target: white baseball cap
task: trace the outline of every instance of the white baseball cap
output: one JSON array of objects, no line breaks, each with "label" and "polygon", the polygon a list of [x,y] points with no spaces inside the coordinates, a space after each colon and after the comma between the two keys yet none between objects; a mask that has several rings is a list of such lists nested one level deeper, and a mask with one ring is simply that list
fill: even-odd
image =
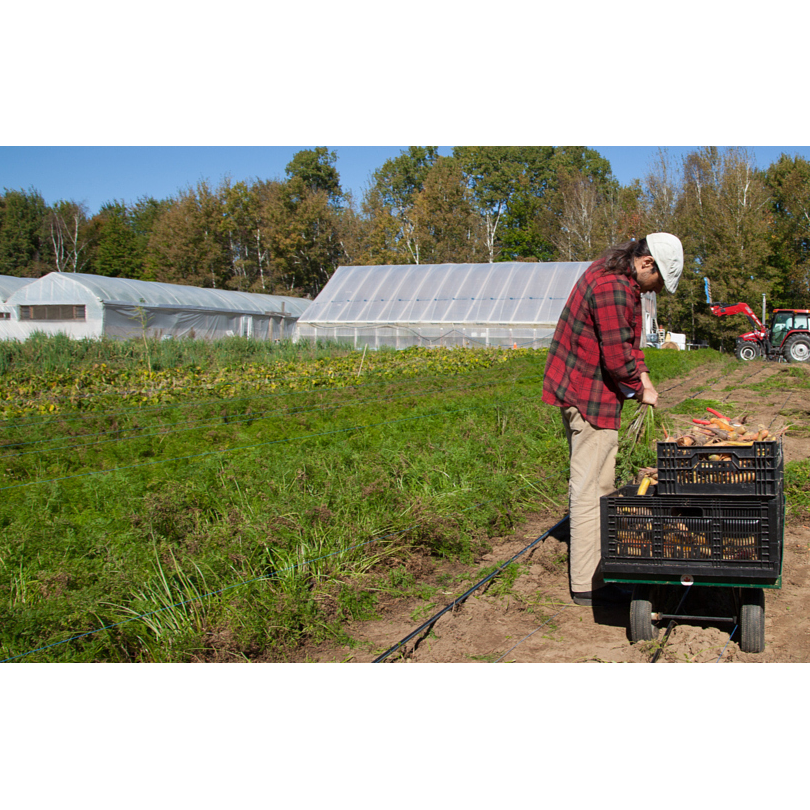
[{"label": "white baseball cap", "polygon": [[683,249],[680,240],[674,235],[667,233],[653,233],[646,237],[647,245],[664,279],[666,290],[670,293],[675,293],[683,270]]}]

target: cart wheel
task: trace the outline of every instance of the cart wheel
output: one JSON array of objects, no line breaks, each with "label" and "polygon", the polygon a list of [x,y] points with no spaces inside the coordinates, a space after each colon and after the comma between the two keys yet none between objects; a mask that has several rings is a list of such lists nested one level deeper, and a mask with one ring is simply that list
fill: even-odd
[{"label": "cart wheel", "polygon": [[764,618],[764,591],[760,588],[743,588],[740,622],[741,641],[740,648],[743,652],[758,653],[763,652],[765,645]]},{"label": "cart wheel", "polygon": [[634,586],[630,608],[630,637],[632,643],[640,641],[657,639],[659,628],[652,623],[652,587],[647,584],[640,584]]}]

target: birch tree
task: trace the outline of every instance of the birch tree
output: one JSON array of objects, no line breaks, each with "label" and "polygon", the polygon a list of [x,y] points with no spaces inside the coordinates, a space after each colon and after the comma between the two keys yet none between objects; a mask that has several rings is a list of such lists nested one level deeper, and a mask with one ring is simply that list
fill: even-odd
[{"label": "birch tree", "polygon": [[593,180],[584,176],[580,173],[567,173],[561,177],[558,193],[561,201],[561,209],[558,219],[559,230],[553,233],[551,238],[558,252],[558,258],[562,261],[589,261],[594,259],[594,238],[599,197],[598,191]]},{"label": "birch tree", "polygon": [[398,252],[402,254],[402,263],[412,263],[419,264],[421,260],[421,247],[413,213],[416,196],[423,188],[425,179],[430,169],[439,157],[437,148],[433,146],[423,147],[411,146],[397,157],[386,161],[381,168],[373,173],[373,187],[369,193],[374,195],[379,206],[386,216],[396,221],[398,226]]},{"label": "birch tree", "polygon": [[78,204],[72,201],[61,201],[52,207],[47,219],[50,238],[53,250],[53,258],[58,272],[81,272],[88,262],[88,249],[90,242],[84,231],[88,220],[86,208],[83,204]]}]

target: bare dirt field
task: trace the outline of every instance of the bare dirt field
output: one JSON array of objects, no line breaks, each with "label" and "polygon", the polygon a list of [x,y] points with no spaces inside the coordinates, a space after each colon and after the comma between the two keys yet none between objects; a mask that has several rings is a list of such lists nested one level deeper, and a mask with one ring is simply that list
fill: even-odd
[{"label": "bare dirt field", "polygon": [[[629,642],[629,607],[597,609],[575,606],[568,595],[566,521],[559,528],[516,560],[518,575],[506,586],[496,577],[384,659],[391,663],[507,662],[548,663],[652,662],[664,639],[664,627],[659,634],[659,642]],[[790,503],[785,530],[781,589],[765,588],[765,650],[761,653],[743,653],[739,646],[739,630],[730,638],[732,625],[716,622],[675,624],[658,655],[657,662],[786,663],[810,661],[810,514],[791,514]],[[346,629],[355,642],[352,646],[323,646],[301,650],[296,660],[314,662],[371,662],[390,650],[487,575],[491,568],[512,558],[564,518],[563,511],[531,514],[511,535],[490,538],[491,549],[472,566],[414,559],[411,566],[421,582],[435,583],[453,581],[467,584],[439,592],[441,601],[393,600],[380,605],[380,619],[354,623]],[[799,385],[810,370],[801,365],[801,378],[795,378],[796,366],[761,362],[739,365],[730,374],[711,381],[704,368],[687,378],[660,386],[662,411],[693,396],[720,401],[729,415],[747,414],[750,424],[763,424],[777,430],[791,424],[784,438],[785,462],[806,458],[810,453],[810,403],[807,389]],[[692,615],[721,616],[732,589],[716,587],[697,589],[689,597]],[[752,391],[749,386],[779,374],[778,384],[763,391]]]}]

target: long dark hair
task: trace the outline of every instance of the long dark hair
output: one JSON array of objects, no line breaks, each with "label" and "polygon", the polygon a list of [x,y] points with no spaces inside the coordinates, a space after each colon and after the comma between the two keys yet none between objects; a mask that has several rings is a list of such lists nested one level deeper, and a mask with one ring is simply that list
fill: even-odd
[{"label": "long dark hair", "polygon": [[603,253],[600,259],[603,265],[605,273],[621,274],[632,276],[634,269],[634,259],[652,255],[648,247],[646,237],[638,240],[630,240],[612,247]]}]

